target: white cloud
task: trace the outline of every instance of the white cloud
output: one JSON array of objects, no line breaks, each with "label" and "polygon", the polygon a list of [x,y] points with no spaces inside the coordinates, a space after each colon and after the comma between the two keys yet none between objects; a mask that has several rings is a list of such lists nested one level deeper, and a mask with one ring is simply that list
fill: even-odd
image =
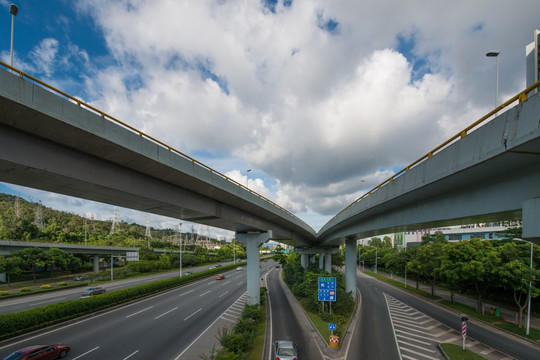
[{"label": "white cloud", "polygon": [[[386,2],[322,1],[293,1],[290,7],[278,4],[275,13],[263,8],[263,1],[188,1],[146,0],[130,1],[89,0],[77,3],[78,11],[93,19],[114,60],[102,69],[91,65],[95,61],[82,44],[73,45],[69,53],[87,67],[86,84],[90,101],[112,115],[189,154],[204,153],[217,168],[243,184],[247,166],[256,169],[263,175],[249,178],[249,187],[294,212],[308,216],[317,230],[323,225],[320,221],[341,209],[362,194],[364,185],[368,190],[456,133],[493,107],[495,68],[492,60],[485,57],[486,51],[500,50],[500,98],[507,98],[524,87],[524,46],[532,40],[533,30],[538,27],[537,0],[493,1],[484,0],[444,2],[411,0]],[[44,71],[48,72],[59,46],[46,38],[34,51],[44,56]],[[322,28],[326,21],[335,21],[338,30],[330,33]]]}]

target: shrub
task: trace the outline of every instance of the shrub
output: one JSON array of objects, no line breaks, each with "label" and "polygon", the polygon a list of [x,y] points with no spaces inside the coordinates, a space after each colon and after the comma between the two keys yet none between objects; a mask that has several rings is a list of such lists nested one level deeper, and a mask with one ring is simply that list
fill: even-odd
[{"label": "shrub", "polygon": [[67,286],[68,285],[67,282],[60,282],[59,281],[58,286]]},{"label": "shrub", "polygon": [[20,289],[20,292],[31,292],[31,289],[27,287],[24,287]]},{"label": "shrub", "polygon": [[0,291],[0,296],[4,296],[9,295],[9,292],[7,291]]},{"label": "shrub", "polygon": [[44,289],[48,289],[52,288],[52,286],[47,284],[48,285],[43,285],[39,288]]}]

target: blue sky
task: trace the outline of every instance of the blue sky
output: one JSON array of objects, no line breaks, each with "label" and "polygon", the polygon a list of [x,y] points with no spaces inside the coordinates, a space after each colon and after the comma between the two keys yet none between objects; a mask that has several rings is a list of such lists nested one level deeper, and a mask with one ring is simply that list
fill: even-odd
[{"label": "blue sky", "polygon": [[[15,66],[83,100],[165,142],[255,190],[298,215],[316,230],[341,209],[369,190],[456,133],[494,107],[495,63],[484,54],[492,50],[500,51],[500,100],[515,95],[525,85],[524,50],[538,24],[540,9],[535,0],[488,0],[443,2],[414,0],[374,2],[303,0],[220,1],[108,0],[13,0],[20,7],[15,22]],[[99,219],[112,219],[113,208],[108,206],[2,183],[0,190],[43,201],[44,205],[81,214],[96,213]],[[0,0],[0,60],[9,62],[11,19],[8,1]],[[126,221],[144,224],[148,215],[122,208],[119,216]],[[152,227],[173,227],[177,220],[150,216]]]}]

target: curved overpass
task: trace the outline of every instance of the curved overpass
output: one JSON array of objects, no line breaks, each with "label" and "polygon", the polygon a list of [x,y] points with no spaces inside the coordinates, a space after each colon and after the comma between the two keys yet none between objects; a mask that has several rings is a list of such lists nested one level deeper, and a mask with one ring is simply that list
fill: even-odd
[{"label": "curved overpass", "polygon": [[259,303],[258,245],[271,239],[291,244],[302,254],[302,265],[307,265],[308,255],[319,253],[319,266],[330,270],[331,256],[341,244],[346,243],[346,289],[355,289],[356,238],[378,234],[467,222],[523,218],[524,237],[540,239],[540,187],[540,96],[536,95],[523,102],[531,88],[520,94],[520,104],[469,134],[465,130],[456,139],[444,144],[374,189],[341,212],[317,233],[309,226],[290,212],[194,159],[114,118],[5,64],[0,64],[16,73],[0,72],[0,181],[8,182],[139,210],[235,231],[237,239],[246,243],[248,255],[248,304]]}]

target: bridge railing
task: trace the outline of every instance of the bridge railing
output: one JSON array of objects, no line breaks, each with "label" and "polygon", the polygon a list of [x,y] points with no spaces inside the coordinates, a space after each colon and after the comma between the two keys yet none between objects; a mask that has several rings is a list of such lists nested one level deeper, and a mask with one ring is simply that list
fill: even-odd
[{"label": "bridge railing", "polygon": [[529,93],[540,87],[540,81],[538,81],[486,114],[470,125],[435,148],[409,165],[364,194],[338,213],[325,224],[323,228],[328,224],[337,219],[340,215],[363,199],[390,183],[400,176],[406,173],[417,165],[430,158],[435,154],[439,152],[451,144],[468,135],[472,131],[501,110],[509,106],[518,100],[520,103],[527,100]]},{"label": "bridge railing", "polygon": [[18,69],[0,61],[0,65],[9,70],[18,74],[20,78],[29,80],[34,83],[82,107],[95,113],[105,119],[111,121],[168,150],[175,153],[197,165],[226,180],[242,188],[282,211],[286,213],[305,225],[310,229],[312,229],[310,226],[290,211],[280,206],[271,200],[252,190],[248,187],[225,175],[205,164],[151,136],[120,120],[83,101],[60,90]]}]

